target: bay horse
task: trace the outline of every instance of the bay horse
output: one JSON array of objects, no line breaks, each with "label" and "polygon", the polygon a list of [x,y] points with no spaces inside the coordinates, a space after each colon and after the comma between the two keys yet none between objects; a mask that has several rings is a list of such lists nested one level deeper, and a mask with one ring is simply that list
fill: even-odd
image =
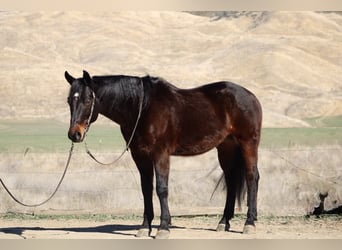
[{"label": "bay horse", "polygon": [[229,231],[230,227],[229,221],[234,215],[235,201],[240,202],[246,191],[245,184],[247,188],[247,202],[248,210],[243,232],[248,233],[255,232],[255,222],[257,218],[257,198],[259,175],[257,164],[262,120],[262,111],[261,106],[256,96],[242,86],[226,81],[217,82],[190,89],[180,89],[163,79],[158,77],[145,76],[141,77],[120,75],[104,76],[91,76],[84,70],[82,78],[75,78],[65,71],[65,77],[71,86],[68,98],[71,115],[68,137],[74,142],[82,142],[89,127],[97,118],[99,113],[120,125],[121,133],[127,143],[133,135],[129,147],[132,157],[139,171],[141,179],[141,186],[144,199],[144,207],[143,222],[136,236],[150,236],[154,215],[152,198],[154,173],[156,177],[156,190],[160,203],[161,211],[160,224],[155,238],[168,238],[170,231],[171,218],[168,205],[168,185],[170,156],[188,156],[201,154],[217,147],[218,159],[223,171],[227,188],[227,194],[223,215],[217,226],[217,231]]}]

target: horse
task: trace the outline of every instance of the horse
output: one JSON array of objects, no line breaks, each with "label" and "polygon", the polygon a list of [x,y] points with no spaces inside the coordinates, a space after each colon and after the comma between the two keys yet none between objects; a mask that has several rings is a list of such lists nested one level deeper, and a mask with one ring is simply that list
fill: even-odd
[{"label": "horse", "polygon": [[238,84],[226,81],[212,83],[190,89],[180,89],[162,78],[147,75],[143,77],[120,75],[91,76],[87,71],[83,71],[83,77],[75,78],[65,71],[65,78],[70,85],[68,100],[71,115],[68,136],[72,142],[82,142],[91,123],[95,122],[99,114],[103,115],[118,124],[124,139],[129,145],[129,150],[140,174],[141,186],[144,202],[143,222],[136,235],[138,237],[151,237],[152,223],[154,214],[152,198],[154,174],[156,179],[156,192],[159,199],[161,209],[160,222],[155,238],[168,238],[170,233],[171,217],[168,205],[168,184],[170,165],[170,156],[190,156],[204,153],[216,147],[219,163],[222,169],[227,189],[226,199],[223,215],[217,226],[216,231],[230,231],[230,221],[233,217],[236,200],[239,204],[247,191],[247,216],[242,233],[254,233],[257,216],[257,200],[259,173],[257,164],[258,158],[258,146],[260,141],[262,118],[262,111],[261,104],[253,93]]}]

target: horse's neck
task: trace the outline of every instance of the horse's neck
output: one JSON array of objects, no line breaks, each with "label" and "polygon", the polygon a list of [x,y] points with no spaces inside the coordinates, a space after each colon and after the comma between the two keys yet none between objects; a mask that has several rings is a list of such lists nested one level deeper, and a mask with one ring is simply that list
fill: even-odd
[{"label": "horse's neck", "polygon": [[[130,103],[127,99],[123,98],[124,94],[122,93],[118,93],[118,91],[124,91],[120,88],[113,88],[112,91],[107,92],[105,98],[98,99],[99,113],[110,119],[118,124],[122,126],[129,126],[134,123],[137,115],[138,104]],[[101,91],[101,86],[99,86],[96,92]]]}]

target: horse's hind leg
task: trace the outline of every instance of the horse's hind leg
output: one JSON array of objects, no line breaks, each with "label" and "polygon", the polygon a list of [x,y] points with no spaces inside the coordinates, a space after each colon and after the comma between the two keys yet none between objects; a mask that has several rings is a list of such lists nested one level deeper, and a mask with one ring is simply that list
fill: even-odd
[{"label": "horse's hind leg", "polygon": [[247,194],[247,207],[248,205],[247,217],[244,228],[243,233],[251,233],[255,232],[255,225],[254,223],[257,219],[257,196],[258,190],[259,174],[257,165],[258,157],[258,144],[260,140],[253,138],[246,141],[241,141],[241,145],[243,150],[243,154],[246,170]]},{"label": "horse's hind leg", "polygon": [[243,187],[245,180],[244,174],[244,169],[242,155],[240,147],[233,137],[227,137],[224,142],[217,147],[218,153],[219,162],[222,169],[223,170],[227,188],[227,193],[225,206],[223,216],[218,225],[217,231],[229,231],[230,227],[229,220],[233,218],[234,215],[235,203],[237,197],[240,204],[240,198],[243,191]]}]

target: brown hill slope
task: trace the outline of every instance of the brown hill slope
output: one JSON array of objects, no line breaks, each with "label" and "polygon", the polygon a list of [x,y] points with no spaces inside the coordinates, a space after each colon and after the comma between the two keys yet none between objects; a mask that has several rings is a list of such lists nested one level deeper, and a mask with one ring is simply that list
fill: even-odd
[{"label": "brown hill slope", "polygon": [[0,12],[0,114],[2,118],[12,119],[35,118],[52,118],[68,122],[69,112],[65,99],[69,88],[62,74],[67,70],[78,77],[84,68],[94,75],[107,74],[149,75],[161,76],[180,87],[191,87],[219,80],[230,80],[243,85],[256,93],[262,103],[264,111],[264,127],[310,126],[302,120],[307,117],[320,116],[342,115],[342,15],[337,13],[293,12],[244,12],[220,18],[193,15],[189,13],[175,12],[128,12],[106,13],[58,12],[37,12],[33,13],[13,12]]}]

